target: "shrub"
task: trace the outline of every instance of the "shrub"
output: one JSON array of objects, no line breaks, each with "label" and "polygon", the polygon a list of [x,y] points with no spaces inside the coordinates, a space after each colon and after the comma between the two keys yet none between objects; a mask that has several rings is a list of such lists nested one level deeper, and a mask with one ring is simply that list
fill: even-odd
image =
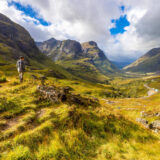
[{"label": "shrub", "polygon": [[0,77],[0,83],[2,83],[7,82],[7,81],[6,77]]}]

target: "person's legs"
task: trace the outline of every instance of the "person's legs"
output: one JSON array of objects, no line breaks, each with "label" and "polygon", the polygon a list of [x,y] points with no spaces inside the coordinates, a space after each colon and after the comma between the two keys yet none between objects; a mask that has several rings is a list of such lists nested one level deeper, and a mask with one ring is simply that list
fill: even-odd
[{"label": "person's legs", "polygon": [[23,82],[23,72],[19,72],[19,76],[20,82]]}]

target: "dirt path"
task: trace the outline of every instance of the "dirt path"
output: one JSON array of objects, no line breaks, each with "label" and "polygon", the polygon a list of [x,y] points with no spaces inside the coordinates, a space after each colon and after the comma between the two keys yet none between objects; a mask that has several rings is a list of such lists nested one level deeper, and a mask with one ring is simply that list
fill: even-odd
[{"label": "dirt path", "polygon": [[150,87],[146,84],[144,84],[144,88],[145,86],[148,90],[148,96],[144,96],[146,97],[149,97],[157,93],[159,91],[155,89]]}]

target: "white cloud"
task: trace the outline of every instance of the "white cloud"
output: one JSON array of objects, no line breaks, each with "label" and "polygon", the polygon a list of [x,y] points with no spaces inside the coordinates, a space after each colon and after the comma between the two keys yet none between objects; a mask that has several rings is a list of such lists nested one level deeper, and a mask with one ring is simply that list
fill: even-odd
[{"label": "white cloud", "polygon": [[[52,23],[50,26],[36,25],[33,22],[37,20],[29,17],[21,13],[21,11],[16,10],[13,6],[8,8],[7,0],[0,0],[0,11],[11,18],[11,19],[25,27],[31,34],[34,39],[40,41],[45,40],[49,38],[54,37],[58,39],[66,39],[68,38],[77,40],[81,42],[92,40],[96,41],[102,49],[104,49],[107,54],[109,58],[116,60],[134,59],[139,57],[145,52],[153,47],[160,46],[159,41],[160,43],[160,23],[159,19],[160,11],[160,5],[157,0],[117,0],[52,0],[14,0],[20,2],[24,5],[31,5],[39,14],[39,16],[43,17],[47,21]],[[126,32],[123,34],[119,34],[116,36],[111,36],[109,30],[113,25],[110,20],[119,18],[122,13],[119,7],[123,4],[126,8],[125,13],[131,25],[125,28]],[[24,20],[27,19],[27,22]]]}]

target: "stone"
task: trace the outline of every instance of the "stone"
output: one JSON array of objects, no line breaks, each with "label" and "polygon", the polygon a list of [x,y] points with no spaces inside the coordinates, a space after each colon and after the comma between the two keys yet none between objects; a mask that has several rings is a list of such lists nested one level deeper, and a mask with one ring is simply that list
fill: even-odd
[{"label": "stone", "polygon": [[69,92],[73,89],[70,87],[63,87],[65,88],[60,87],[62,88],[58,87],[60,88],[53,86],[37,86],[37,89],[40,93],[42,97],[42,98],[39,99],[48,99],[52,102],[55,103],[60,102],[67,103],[71,105],[73,105],[74,104],[88,107],[89,106],[97,106],[99,105],[99,101],[97,99],[89,98],[82,97],[81,95],[77,95],[73,93]]},{"label": "stone", "polygon": [[148,121],[146,119],[138,118],[135,120],[140,123],[147,128],[148,128]]},{"label": "stone", "polygon": [[154,116],[159,117],[160,117],[160,112],[158,112],[154,114]]},{"label": "stone", "polygon": [[157,121],[153,121],[149,126],[150,129],[156,129],[160,130],[160,120],[155,120]]}]

